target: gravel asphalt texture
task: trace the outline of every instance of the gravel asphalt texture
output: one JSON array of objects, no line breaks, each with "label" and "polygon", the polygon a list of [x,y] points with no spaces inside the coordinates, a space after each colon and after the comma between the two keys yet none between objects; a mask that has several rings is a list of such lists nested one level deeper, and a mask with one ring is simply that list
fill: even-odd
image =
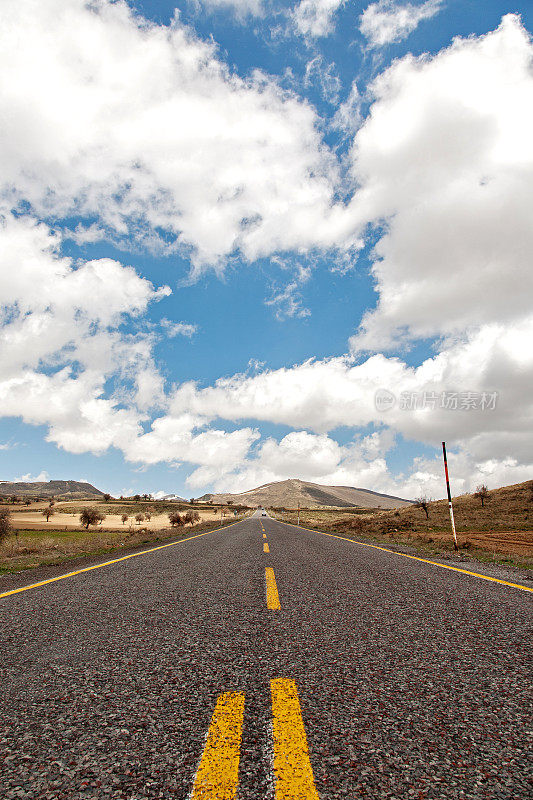
[{"label": "gravel asphalt texture", "polygon": [[[11,596],[0,599],[1,634],[0,779],[2,800],[29,798],[36,800],[188,798],[218,695],[226,691],[244,691],[246,698],[238,800],[273,798],[272,777],[270,680],[279,677],[293,678],[298,688],[316,786],[321,800],[368,798],[528,799],[532,797],[532,593],[504,586],[255,516],[233,527]],[[282,610],[268,612],[265,601],[265,566],[274,567]],[[19,579],[20,586],[39,580],[38,570]],[[271,551],[263,554],[261,519]],[[0,578],[0,593],[13,585]]]}]

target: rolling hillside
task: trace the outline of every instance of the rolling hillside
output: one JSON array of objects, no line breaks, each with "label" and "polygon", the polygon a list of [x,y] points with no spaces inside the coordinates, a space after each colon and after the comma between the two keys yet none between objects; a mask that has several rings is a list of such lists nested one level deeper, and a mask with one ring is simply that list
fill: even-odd
[{"label": "rolling hillside", "polygon": [[286,480],[267,484],[245,492],[236,494],[208,494],[201,498],[218,503],[230,501],[254,507],[258,505],[276,507],[295,508],[299,505],[303,508],[311,508],[327,506],[334,507],[355,507],[389,509],[409,505],[410,501],[360,488],[340,486],[325,486],[296,479]]},{"label": "rolling hillside", "polygon": [[91,484],[84,482],[64,480],[52,480],[47,482],[14,482],[0,481],[0,497],[8,497],[14,495],[25,498],[41,497],[42,498],[71,499],[94,498],[102,497],[104,493],[97,489]]}]

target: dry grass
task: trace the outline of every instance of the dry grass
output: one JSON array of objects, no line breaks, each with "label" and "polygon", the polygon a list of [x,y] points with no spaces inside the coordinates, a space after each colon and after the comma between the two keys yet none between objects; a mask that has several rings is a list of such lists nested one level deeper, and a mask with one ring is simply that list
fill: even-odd
[{"label": "dry grass", "polygon": [[[453,499],[455,519],[460,547],[474,557],[483,560],[501,560],[506,558],[522,566],[533,567],[533,480],[490,491],[488,500],[482,508],[480,500],[471,495],[464,495]],[[301,525],[319,530],[335,532],[355,538],[366,537],[383,541],[394,541],[428,549],[434,552],[453,550],[453,544],[447,500],[430,502],[428,520],[423,510],[411,506],[395,510],[361,514],[347,513],[345,509],[301,511],[300,517]],[[292,511],[276,512],[275,516],[289,522],[296,522],[296,512]]]},{"label": "dry grass", "polygon": [[[200,523],[221,519],[226,516],[233,516],[233,510],[202,504],[193,504],[172,503],[161,501],[125,501],[115,500],[107,501],[98,499],[89,501],[57,501],[54,506],[54,513],[47,523],[41,512],[48,507],[48,502],[42,501],[26,506],[18,504],[3,503],[1,507],[10,510],[13,528],[21,530],[48,530],[78,531],[82,530],[79,519],[80,511],[86,507],[95,508],[106,516],[105,520],[98,530],[131,532],[131,528],[146,528],[151,531],[163,531],[169,527],[168,513],[177,511],[181,513],[191,510],[196,511],[200,516]],[[140,523],[135,522],[135,514],[144,514],[151,511],[151,520],[145,519]],[[124,524],[121,518],[124,513],[130,518]]]}]

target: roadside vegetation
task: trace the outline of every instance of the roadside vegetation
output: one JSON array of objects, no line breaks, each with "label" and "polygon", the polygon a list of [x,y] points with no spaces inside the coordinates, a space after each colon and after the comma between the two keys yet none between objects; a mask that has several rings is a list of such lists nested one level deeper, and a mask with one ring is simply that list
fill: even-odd
[{"label": "roadside vegetation", "polygon": [[58,564],[69,559],[99,555],[182,538],[228,525],[243,518],[249,510],[242,506],[216,506],[209,504],[193,504],[162,502],[151,500],[114,500],[110,497],[100,500],[50,503],[49,499],[32,501],[29,505],[13,503],[10,497],[0,504],[0,573],[12,572],[40,566]]},{"label": "roadside vegetation", "polygon": [[[492,562],[529,569],[533,569],[533,481],[492,490],[479,486],[474,493],[453,498],[454,513],[460,550],[459,554],[454,554],[448,504],[446,500],[434,501],[426,497],[420,497],[410,506],[388,511],[361,509],[300,509],[300,522],[301,526],[394,547],[407,546],[428,554],[456,558],[467,557],[486,562]],[[271,509],[272,515],[281,520],[296,524],[297,510],[283,510]]]}]

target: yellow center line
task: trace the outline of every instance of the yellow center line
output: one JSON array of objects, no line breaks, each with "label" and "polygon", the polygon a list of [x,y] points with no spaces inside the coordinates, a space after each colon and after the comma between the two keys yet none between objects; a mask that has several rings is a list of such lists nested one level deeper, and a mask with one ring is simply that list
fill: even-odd
[{"label": "yellow center line", "polygon": [[238,785],[238,772],[245,698],[243,693],[227,692],[219,696],[211,721],[204,750],[197,772],[190,800],[235,800]]},{"label": "yellow center line", "polygon": [[168,547],[172,547],[191,540],[214,533],[225,531],[229,528],[242,523],[240,521],[222,528],[216,529],[182,539],[176,542],[169,543],[111,560],[74,571],[29,585],[1,593],[0,598],[6,597],[12,595],[49,584],[58,581],[80,574],[104,567],[130,559],[148,554]]},{"label": "yellow center line", "polygon": [[319,800],[310,763],[306,736],[295,682],[288,679],[276,679],[271,681],[273,716],[273,733],[274,755],[273,764],[276,783],[275,790],[275,800]]},{"label": "yellow center line", "polygon": [[472,576],[488,581],[526,591],[527,592],[533,592],[533,588],[478,573],[415,556],[391,550],[380,546],[362,542],[346,537],[306,528],[288,523],[282,523],[298,529],[330,537],[335,538],[365,547],[367,547],[398,556],[428,564],[445,569]]},{"label": "yellow center line", "polygon": [[270,610],[281,610],[280,602],[273,568],[267,567],[265,570],[266,590],[267,608]]},{"label": "yellow center line", "polygon": [[264,553],[270,553],[268,543],[265,542],[263,546],[263,549]]},{"label": "yellow center line", "polygon": [[266,535],[264,532],[263,537],[265,539],[266,539]]}]

